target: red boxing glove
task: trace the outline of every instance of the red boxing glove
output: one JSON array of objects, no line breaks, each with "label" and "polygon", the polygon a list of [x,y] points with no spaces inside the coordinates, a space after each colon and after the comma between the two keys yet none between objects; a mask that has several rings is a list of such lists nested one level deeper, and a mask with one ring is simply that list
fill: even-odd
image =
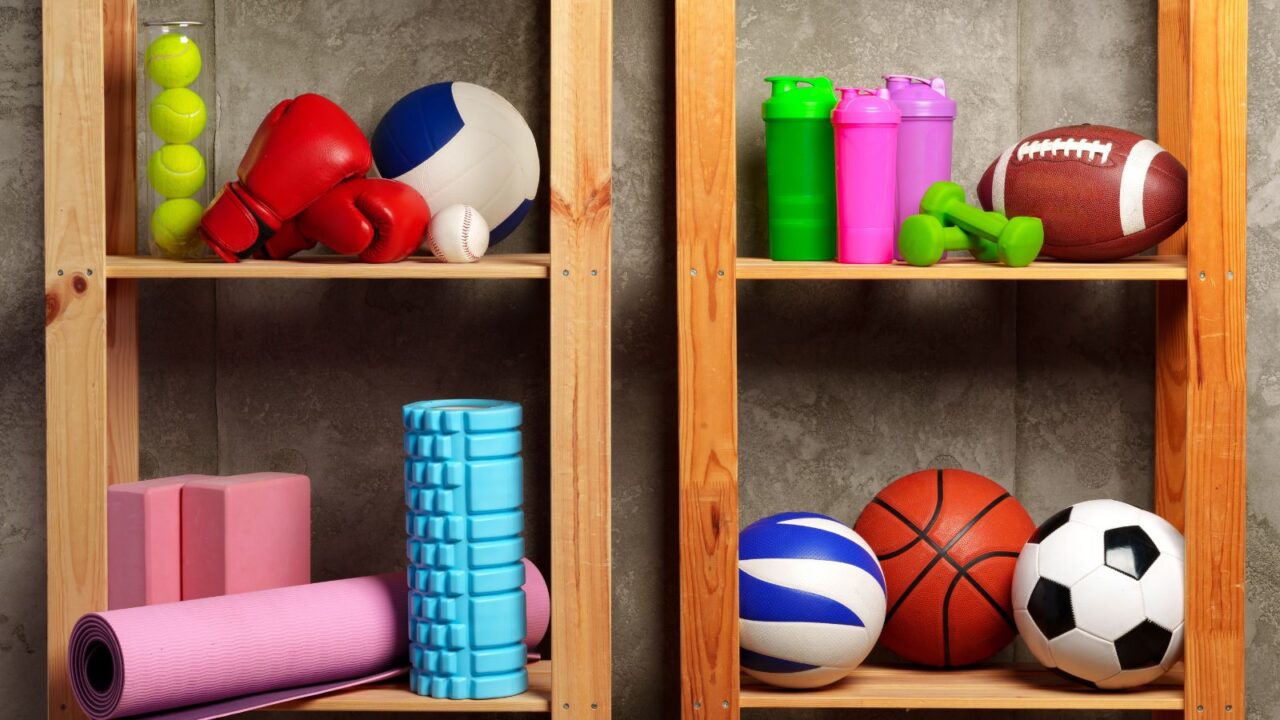
[{"label": "red boxing glove", "polygon": [[363,261],[373,263],[397,262],[409,256],[421,245],[430,215],[426,202],[415,189],[398,181],[375,178],[360,178],[342,183],[313,203],[291,222],[287,224],[265,244],[265,255],[272,259],[281,259],[301,250],[313,248],[317,242],[340,254],[357,255]]},{"label": "red boxing glove", "polygon": [[267,116],[257,130],[238,168],[239,181],[229,183],[220,191],[202,217],[200,231],[202,238],[224,260],[232,262],[261,253],[261,248],[282,225],[343,180],[364,175],[372,164],[370,146],[357,125],[338,105],[320,95],[304,94],[294,99],[281,102]]}]

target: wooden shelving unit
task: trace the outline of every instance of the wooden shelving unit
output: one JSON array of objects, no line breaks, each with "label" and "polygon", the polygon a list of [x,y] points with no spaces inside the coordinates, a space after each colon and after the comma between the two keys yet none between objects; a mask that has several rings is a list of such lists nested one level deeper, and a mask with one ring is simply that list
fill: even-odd
[{"label": "wooden shelving unit", "polygon": [[592,0],[550,0],[551,128],[549,192],[551,200],[550,254],[492,255],[473,265],[446,265],[420,258],[391,265],[369,265],[338,257],[316,257],[280,262],[255,261],[230,265],[210,260],[180,261],[135,256],[135,117],[137,38],[136,0],[64,0],[43,5],[45,209],[45,282],[47,385],[48,657],[48,718],[82,718],[66,677],[66,643],[73,623],[84,613],[107,607],[105,492],[108,484],[138,480],[138,409],[137,282],[149,279],[527,279],[548,281],[550,298],[551,534],[552,655],[558,662],[532,665],[530,691],[514,697],[485,701],[442,701],[413,695],[404,683],[387,683],[293,703],[288,710],[433,712],[474,711],[547,712],[559,720],[611,717],[610,554],[610,331],[612,7]]},{"label": "wooden shelving unit", "polygon": [[[1247,0],[1159,0],[1159,140],[1190,168],[1188,228],[1162,243],[1155,257],[1100,264],[1039,263],[1017,270],[960,261],[927,268],[777,262],[736,256],[735,0],[676,0],[677,258],[680,414],[681,712],[685,720],[733,720],[744,708],[907,708],[1151,710],[1161,718],[1232,719],[1244,714],[1245,152]],[[1156,281],[1155,510],[1183,530],[1187,543],[1185,668],[1142,690],[1106,693],[1085,691],[1036,668],[989,667],[941,673],[912,668],[864,667],[840,684],[814,691],[786,692],[740,683],[737,611],[738,469],[737,285],[739,280],[955,280]]]},{"label": "wooden shelving unit", "polygon": [[900,263],[889,265],[855,265],[832,262],[797,261],[783,262],[762,258],[738,258],[736,262],[736,276],[738,280],[1031,280],[1053,281],[1074,280],[1142,280],[1151,281],[1186,280],[1187,269],[1185,256],[1156,255],[1106,263],[1089,264],[1048,261],[1038,261],[1027,267],[1011,268],[966,259],[950,260],[931,267],[917,267]]},{"label": "wooden shelving unit", "polygon": [[272,707],[271,711],[382,712],[519,712],[528,713],[551,711],[551,662],[541,661],[529,666],[530,690],[514,697],[485,700],[458,701],[423,698],[408,691],[400,679],[306,699]]},{"label": "wooden shelving unit", "polygon": [[743,708],[886,708],[919,709],[1051,710],[1182,710],[1182,674],[1177,670],[1154,684],[1127,693],[1097,693],[1036,666],[982,667],[941,672],[917,668],[889,666],[865,666],[849,678],[827,687],[808,692],[794,692],[775,689],[762,685],[743,685],[740,695]]},{"label": "wooden shelving unit", "polygon": [[442,263],[430,257],[414,256],[398,263],[372,264],[355,261],[351,257],[315,255],[280,261],[249,260],[230,265],[216,258],[178,260],[145,256],[107,256],[105,268],[108,279],[146,279],[169,278],[200,279],[542,279],[550,278],[550,254],[495,254],[483,258],[477,263],[457,264]]}]

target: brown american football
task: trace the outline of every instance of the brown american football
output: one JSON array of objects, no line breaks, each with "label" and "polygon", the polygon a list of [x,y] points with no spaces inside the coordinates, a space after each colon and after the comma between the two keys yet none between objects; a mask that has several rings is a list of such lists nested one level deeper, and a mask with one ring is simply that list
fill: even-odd
[{"label": "brown american football", "polygon": [[1003,152],[983,174],[977,190],[982,207],[1012,216],[1027,215],[1041,218],[1046,236],[1042,254],[1063,260],[1100,261],[1119,259],[1147,250],[1177,231],[1185,222],[1187,210],[1187,172],[1183,165],[1155,142],[1128,131],[1112,127],[1086,124],[1049,130],[1029,136]]}]

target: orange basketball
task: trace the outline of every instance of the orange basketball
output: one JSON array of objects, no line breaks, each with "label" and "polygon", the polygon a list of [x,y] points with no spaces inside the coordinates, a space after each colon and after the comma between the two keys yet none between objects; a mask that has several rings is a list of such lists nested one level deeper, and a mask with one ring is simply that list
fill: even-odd
[{"label": "orange basketball", "polygon": [[1005,647],[1017,633],[1011,606],[1011,582],[1018,555],[1036,527],[1021,504],[993,480],[964,470],[922,470],[898,479],[882,490],[863,511],[854,528],[874,550],[881,564],[887,585],[888,607],[881,642],[893,652],[913,662],[940,667],[962,666],[982,661]]}]

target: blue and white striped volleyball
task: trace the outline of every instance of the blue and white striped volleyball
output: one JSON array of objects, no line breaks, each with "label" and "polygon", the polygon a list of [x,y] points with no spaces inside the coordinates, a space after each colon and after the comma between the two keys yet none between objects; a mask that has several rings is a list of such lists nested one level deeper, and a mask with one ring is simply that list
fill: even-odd
[{"label": "blue and white striped volleyball", "polygon": [[879,563],[867,543],[847,525],[821,514],[792,512],[775,515],[757,521],[741,531],[739,551],[739,595],[741,665],[744,672],[762,682],[785,688],[815,688],[844,678],[865,659],[874,646],[885,621],[886,605],[885,581]]},{"label": "blue and white striped volleyball", "polygon": [[522,116],[505,98],[486,88],[466,82],[443,82],[423,87],[404,96],[387,111],[374,130],[371,144],[376,170],[381,177],[401,181],[419,190],[433,214],[453,205],[469,205],[477,210],[489,226],[491,244],[509,235],[528,213],[539,185],[540,165],[534,136]]}]

